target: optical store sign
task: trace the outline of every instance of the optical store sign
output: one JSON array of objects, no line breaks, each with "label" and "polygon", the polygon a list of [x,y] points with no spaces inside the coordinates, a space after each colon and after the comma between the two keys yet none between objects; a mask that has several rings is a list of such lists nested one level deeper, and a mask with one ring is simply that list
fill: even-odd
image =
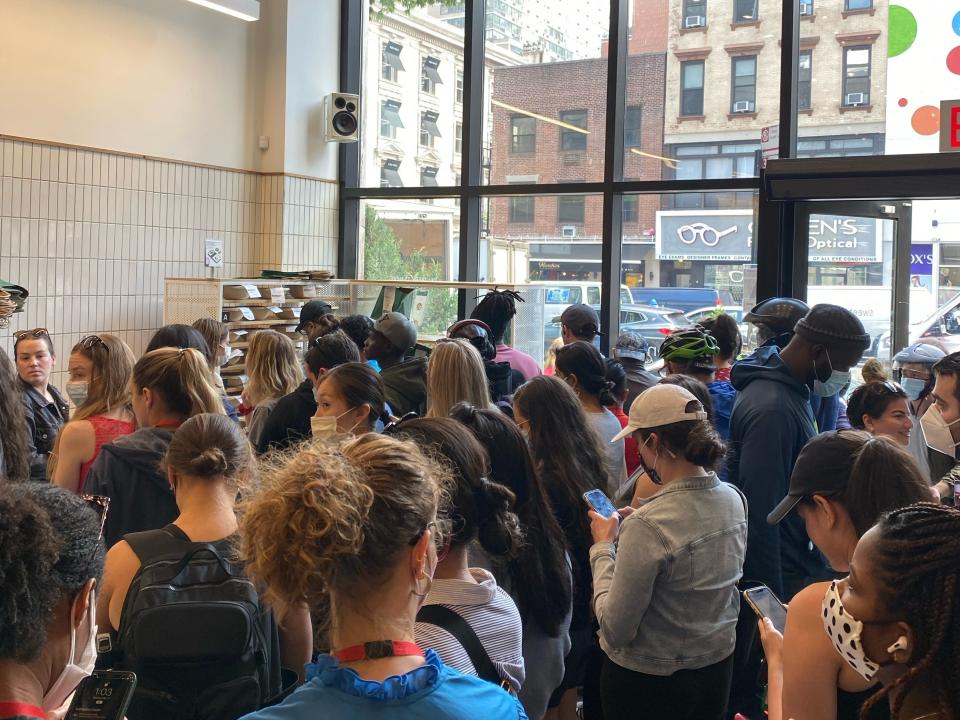
[{"label": "optical store sign", "polygon": [[[753,259],[753,213],[749,210],[661,211],[657,213],[656,258],[662,260],[748,262]],[[878,221],[874,219],[815,214],[810,216],[808,245],[810,262],[876,262],[881,260],[881,250],[877,228]]]}]

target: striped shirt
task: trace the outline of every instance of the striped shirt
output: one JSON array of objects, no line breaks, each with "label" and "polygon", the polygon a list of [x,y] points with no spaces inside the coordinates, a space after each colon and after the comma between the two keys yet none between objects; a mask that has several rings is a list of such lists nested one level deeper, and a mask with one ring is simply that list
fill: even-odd
[{"label": "striped shirt", "polygon": [[[435,579],[425,601],[425,605],[437,604],[445,606],[459,614],[474,631],[502,678],[509,680],[513,690],[518,692],[525,678],[525,670],[522,652],[522,625],[520,616],[514,601],[496,582],[492,574],[481,568],[469,568],[475,582],[453,579]],[[445,630],[432,624],[417,622],[415,628],[416,642],[425,649],[432,648],[438,653],[444,664],[469,675],[478,675],[467,653],[457,640]]]}]

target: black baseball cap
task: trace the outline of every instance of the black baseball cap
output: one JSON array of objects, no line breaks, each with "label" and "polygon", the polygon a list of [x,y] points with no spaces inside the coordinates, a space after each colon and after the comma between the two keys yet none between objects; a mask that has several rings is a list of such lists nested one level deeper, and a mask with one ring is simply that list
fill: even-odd
[{"label": "black baseball cap", "polygon": [[575,304],[567,307],[561,315],[561,323],[567,327],[574,335],[581,338],[601,335],[599,328],[600,323],[598,313],[593,307],[583,304]]},{"label": "black baseball cap", "polygon": [[864,433],[846,430],[825,432],[816,436],[808,442],[800,452],[791,475],[788,493],[767,517],[767,522],[772,525],[780,523],[796,506],[803,499],[816,495],[831,496],[846,488],[854,464],[859,456],[857,448],[863,444],[858,440]]},{"label": "black baseball cap", "polygon": [[316,322],[325,315],[331,313],[332,306],[321,300],[310,300],[303,305],[300,311],[300,317],[298,326],[296,328],[296,332],[301,332],[304,326],[309,322]]}]

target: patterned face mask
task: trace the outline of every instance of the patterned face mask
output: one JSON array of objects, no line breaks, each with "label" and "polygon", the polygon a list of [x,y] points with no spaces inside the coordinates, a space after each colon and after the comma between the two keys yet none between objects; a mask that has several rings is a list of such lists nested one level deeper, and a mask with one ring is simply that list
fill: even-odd
[{"label": "patterned face mask", "polygon": [[850,666],[866,680],[871,681],[879,669],[879,665],[868,658],[863,648],[861,638],[863,623],[852,616],[843,607],[837,581],[833,581],[825,593],[822,606],[822,618],[824,629],[837,651]]}]

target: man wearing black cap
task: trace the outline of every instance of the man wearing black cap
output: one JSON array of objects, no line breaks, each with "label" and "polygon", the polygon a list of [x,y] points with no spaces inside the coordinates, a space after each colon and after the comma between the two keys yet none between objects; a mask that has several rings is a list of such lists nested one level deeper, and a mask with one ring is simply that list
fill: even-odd
[{"label": "man wearing black cap", "polygon": [[332,306],[321,300],[310,300],[301,307],[299,324],[296,328],[296,332],[301,333],[305,335],[312,340],[315,332],[321,328],[319,321],[326,315],[332,313]]},{"label": "man wearing black cap", "polygon": [[561,336],[565,346],[578,341],[583,341],[594,344],[597,337],[601,335],[599,328],[599,317],[595,309],[588,305],[582,304],[575,304],[567,307],[561,315]]},{"label": "man wearing black cap", "polygon": [[849,370],[860,360],[871,339],[854,313],[839,306],[822,304],[815,307],[796,324],[794,337],[781,352],[775,346],[764,348],[734,366],[731,380],[738,394],[731,418],[729,479],[743,491],[749,502],[749,536],[743,579],[765,583],[785,601],[810,582],[827,576],[827,567],[821,555],[811,547],[803,525],[798,518],[792,516],[775,528],[766,522],[767,516],[787,493],[791,471],[802,448],[817,432],[809,401],[811,393],[825,397],[834,395],[851,380]]},{"label": "man wearing black cap", "polygon": [[[870,340],[859,319],[845,308],[825,304],[816,306],[796,324],[793,337],[782,351],[773,343],[733,366],[731,381],[738,394],[730,421],[728,480],[742,490],[748,501],[748,538],[743,579],[746,584],[763,583],[786,602],[807,584],[832,577],[824,557],[813,547],[801,519],[793,514],[774,527],[767,523],[767,517],[788,493],[791,473],[801,450],[818,431],[810,403],[811,393],[824,397],[835,395],[851,380],[849,370],[859,361]],[[751,650],[757,621],[748,610],[740,616],[730,712],[740,712],[750,717],[758,714],[756,681],[760,657]]]},{"label": "man wearing black cap", "polygon": [[415,347],[417,340],[417,331],[411,321],[399,312],[387,312],[377,320],[363,348],[363,355],[366,360],[376,360],[379,364],[387,402],[398,417],[410,412],[415,412],[421,415],[425,412],[427,391],[426,386],[426,358],[418,357],[404,360],[405,355]]}]

